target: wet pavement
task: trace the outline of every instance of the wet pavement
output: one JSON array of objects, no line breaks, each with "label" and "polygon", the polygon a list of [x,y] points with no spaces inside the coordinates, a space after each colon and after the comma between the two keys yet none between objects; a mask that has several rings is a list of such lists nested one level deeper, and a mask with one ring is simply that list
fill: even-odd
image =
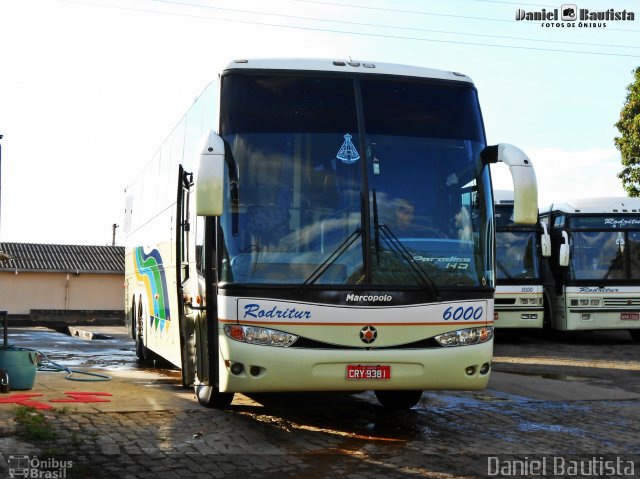
[{"label": "wet pavement", "polygon": [[[320,393],[237,395],[230,411],[207,410],[198,405],[191,390],[181,388],[178,370],[141,368],[136,364],[133,344],[121,328],[98,328],[111,339],[84,340],[41,328],[12,330],[10,343],[43,351],[52,361],[76,369],[111,375],[111,381],[97,382],[68,381],[62,372],[37,372],[35,389],[23,392],[43,395],[32,398],[53,408],[41,411],[53,436],[37,440],[16,417],[15,406],[0,403],[0,474],[8,475],[10,465],[27,455],[40,472],[64,471],[67,477],[342,477],[351,478],[424,477],[445,478],[478,477],[640,477],[640,344],[632,342],[626,332],[561,334],[524,333],[500,334],[496,337],[494,368],[488,390],[477,392],[426,392],[418,406],[410,411],[390,412],[379,407],[373,394]],[[94,398],[105,402],[58,402],[54,401]]]}]

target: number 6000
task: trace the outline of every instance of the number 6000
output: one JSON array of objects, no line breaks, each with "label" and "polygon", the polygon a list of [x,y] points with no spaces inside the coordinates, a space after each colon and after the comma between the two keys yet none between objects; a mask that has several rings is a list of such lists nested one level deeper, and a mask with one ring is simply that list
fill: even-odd
[{"label": "number 6000", "polygon": [[478,307],[468,306],[470,307],[457,306],[451,306],[446,309],[443,314],[443,318],[445,321],[452,320],[456,321],[461,320],[467,321],[470,320],[478,320],[482,317],[483,313],[483,306]]}]

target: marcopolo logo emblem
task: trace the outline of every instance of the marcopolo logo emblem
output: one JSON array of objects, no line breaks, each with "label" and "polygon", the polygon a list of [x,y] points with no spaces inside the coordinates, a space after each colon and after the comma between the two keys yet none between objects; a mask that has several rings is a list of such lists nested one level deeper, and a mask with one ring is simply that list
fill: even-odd
[{"label": "marcopolo logo emblem", "polygon": [[364,343],[369,344],[373,343],[377,337],[377,330],[373,326],[367,325],[361,329],[359,334],[360,338]]},{"label": "marcopolo logo emblem", "polygon": [[390,302],[394,299],[392,296],[387,294],[383,295],[364,295],[349,293],[346,297],[346,301],[351,302]]}]

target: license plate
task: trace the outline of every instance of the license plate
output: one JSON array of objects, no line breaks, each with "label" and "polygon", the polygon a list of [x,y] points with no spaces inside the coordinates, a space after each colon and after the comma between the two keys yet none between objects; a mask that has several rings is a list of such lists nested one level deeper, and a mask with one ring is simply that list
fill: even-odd
[{"label": "license plate", "polygon": [[640,320],[640,313],[621,313],[620,319],[623,320]]},{"label": "license plate", "polygon": [[391,376],[391,367],[388,365],[347,365],[346,378],[349,380],[389,380]]}]

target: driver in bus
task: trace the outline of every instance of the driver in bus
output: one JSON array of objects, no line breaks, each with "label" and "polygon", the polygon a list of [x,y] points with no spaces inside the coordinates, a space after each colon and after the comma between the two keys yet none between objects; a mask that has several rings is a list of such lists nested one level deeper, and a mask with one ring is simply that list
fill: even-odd
[{"label": "driver in bus", "polygon": [[416,219],[415,205],[408,200],[403,198],[396,198],[393,203],[393,214],[391,220],[386,224],[396,237],[444,237],[443,233],[433,226],[428,217],[421,215]]},{"label": "driver in bus", "polygon": [[395,200],[394,209],[394,216],[392,225],[389,225],[395,235],[399,235],[406,236],[406,233],[411,230],[414,225],[415,206],[407,200],[400,198]]}]

